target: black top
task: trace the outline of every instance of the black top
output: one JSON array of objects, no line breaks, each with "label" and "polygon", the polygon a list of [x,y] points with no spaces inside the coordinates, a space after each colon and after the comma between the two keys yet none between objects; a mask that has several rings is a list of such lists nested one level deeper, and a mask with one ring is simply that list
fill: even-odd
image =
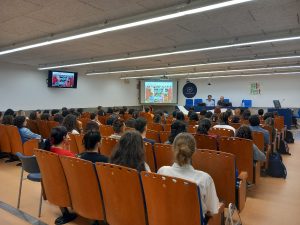
[{"label": "black top", "polygon": [[155,140],[151,139],[145,138],[142,140],[149,143],[152,145],[156,144],[155,143]]},{"label": "black top", "polygon": [[219,100],[218,99],[217,105],[220,106],[226,106],[226,102]]},{"label": "black top", "polygon": [[85,151],[87,152],[84,152],[78,155],[78,159],[79,158],[90,161],[94,163],[98,162],[102,162],[106,163],[108,162],[108,158],[107,157],[96,152],[91,152]]}]

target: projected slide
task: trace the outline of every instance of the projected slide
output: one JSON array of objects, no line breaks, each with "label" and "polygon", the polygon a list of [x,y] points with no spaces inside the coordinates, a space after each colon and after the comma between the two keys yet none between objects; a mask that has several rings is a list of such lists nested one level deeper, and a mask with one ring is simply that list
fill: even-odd
[{"label": "projected slide", "polygon": [[145,103],[172,103],[173,101],[173,82],[171,81],[160,82],[156,81],[146,81],[145,84]]},{"label": "projected slide", "polygon": [[52,77],[52,87],[73,87],[74,85],[74,73],[62,72],[53,72]]}]

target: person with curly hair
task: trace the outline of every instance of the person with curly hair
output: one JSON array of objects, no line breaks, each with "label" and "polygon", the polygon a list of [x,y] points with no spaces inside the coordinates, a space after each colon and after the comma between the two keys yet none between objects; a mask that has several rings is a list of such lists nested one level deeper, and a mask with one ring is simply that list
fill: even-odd
[{"label": "person with curly hair", "polygon": [[74,134],[79,134],[79,131],[77,127],[77,119],[75,115],[69,114],[64,118],[62,125],[63,126],[67,129],[67,132]]},{"label": "person with curly hair", "polygon": [[32,139],[36,139],[41,140],[41,135],[37,134],[36,134],[32,132],[27,128],[26,127],[27,122],[25,116],[17,116],[14,120],[13,122],[16,127],[18,128],[20,136],[21,136],[22,143],[24,143],[29,140]]}]

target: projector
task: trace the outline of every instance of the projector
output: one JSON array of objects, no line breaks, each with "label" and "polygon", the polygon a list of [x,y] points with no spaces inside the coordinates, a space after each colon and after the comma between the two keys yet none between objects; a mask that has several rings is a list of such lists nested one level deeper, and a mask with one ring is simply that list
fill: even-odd
[{"label": "projector", "polygon": [[164,75],[159,79],[162,80],[169,80],[169,78],[165,75]]}]

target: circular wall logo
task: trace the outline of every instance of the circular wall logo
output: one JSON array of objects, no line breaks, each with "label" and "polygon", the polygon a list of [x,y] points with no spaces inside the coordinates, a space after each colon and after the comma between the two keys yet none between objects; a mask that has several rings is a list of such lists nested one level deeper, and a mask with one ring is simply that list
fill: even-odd
[{"label": "circular wall logo", "polygon": [[193,98],[197,93],[197,88],[195,84],[193,83],[186,83],[183,88],[183,95],[187,98]]}]

